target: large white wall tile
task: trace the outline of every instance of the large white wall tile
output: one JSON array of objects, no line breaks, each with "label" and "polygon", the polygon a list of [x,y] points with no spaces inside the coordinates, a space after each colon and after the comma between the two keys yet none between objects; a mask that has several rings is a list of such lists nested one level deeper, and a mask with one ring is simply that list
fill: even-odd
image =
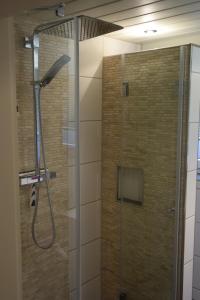
[{"label": "large white wall tile", "polygon": [[104,39],[104,56],[110,56],[124,54],[136,52],[141,50],[141,45],[139,44],[128,42],[112,38],[109,38],[105,36]]},{"label": "large white wall tile", "polygon": [[76,228],[77,230],[76,213],[76,209],[72,209],[67,212],[69,228],[69,250],[72,250],[76,248],[77,231]]},{"label": "large white wall tile", "polygon": [[192,286],[193,270],[193,261],[190,261],[190,262],[184,265],[184,271],[183,288],[183,300],[192,300]]},{"label": "large white wall tile", "polygon": [[194,171],[187,172],[187,176],[186,191],[186,218],[190,217],[194,215],[195,215],[196,196],[196,180],[197,174],[196,170]]},{"label": "large white wall tile", "polygon": [[193,290],[192,299],[195,300],[200,300],[200,290],[198,290],[194,288]]},{"label": "large white wall tile", "polygon": [[190,82],[190,92],[189,117],[189,122],[199,122],[199,117],[200,99],[200,74],[196,73],[191,73]]},{"label": "large white wall tile", "polygon": [[200,48],[196,46],[192,46],[192,50],[191,54],[192,58],[192,72],[196,72],[200,73],[200,58],[199,60],[200,54]]},{"label": "large white wall tile", "polygon": [[198,123],[189,123],[188,130],[188,146],[187,163],[187,167],[188,171],[191,171],[197,169],[197,161],[198,143],[198,131],[199,131],[198,127]]},{"label": "large white wall tile", "polygon": [[102,79],[84,77],[80,77],[80,119],[81,121],[94,120],[101,120],[102,118]]},{"label": "large white wall tile", "polygon": [[195,218],[194,216],[187,219],[186,218],[185,227],[185,238],[184,255],[184,263],[186,263],[193,259],[194,247],[194,230],[195,222]]},{"label": "large white wall tile", "polygon": [[100,275],[101,261],[101,244],[100,239],[99,239],[82,246],[81,257],[82,269],[81,267],[82,275],[82,283],[84,283]]},{"label": "large white wall tile", "polygon": [[200,257],[194,256],[194,266],[193,281],[193,287],[199,289],[200,289]]},{"label": "large white wall tile", "polygon": [[68,205],[68,209],[71,209],[75,207],[76,205],[76,191],[77,183],[76,172],[76,168],[74,167],[69,167],[67,168],[68,176]]},{"label": "large white wall tile", "polygon": [[80,159],[81,163],[84,163],[101,160],[101,121],[92,121],[88,122],[81,122],[80,125]]},{"label": "large white wall tile", "polygon": [[80,76],[91,77],[102,78],[102,69],[103,49],[103,37],[99,37],[91,39],[80,42],[79,46],[80,48],[80,52],[79,56],[80,56],[79,62],[80,62],[79,70]]},{"label": "large white wall tile", "polygon": [[81,240],[82,244],[84,244],[95,239],[100,238],[101,232],[101,201],[97,201],[82,206],[81,209]]},{"label": "large white wall tile", "polygon": [[101,283],[100,276],[98,276],[98,277],[90,281],[82,286],[82,300],[100,300],[101,298]]},{"label": "large white wall tile", "polygon": [[197,189],[196,198],[196,222],[200,222],[200,191],[199,182],[197,182],[197,187],[198,185]]},{"label": "large white wall tile", "polygon": [[90,163],[81,165],[80,170],[80,181],[81,199],[81,203],[83,204],[99,200],[101,196],[101,162],[94,162]]}]

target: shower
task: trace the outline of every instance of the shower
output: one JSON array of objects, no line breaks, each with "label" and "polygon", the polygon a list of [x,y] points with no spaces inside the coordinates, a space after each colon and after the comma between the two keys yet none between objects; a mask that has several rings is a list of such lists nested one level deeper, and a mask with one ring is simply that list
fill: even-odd
[{"label": "shower", "polygon": [[[36,176],[38,180],[36,191],[35,200],[35,206],[32,223],[32,236],[35,243],[39,248],[46,249],[50,248],[53,244],[55,240],[56,236],[55,224],[54,219],[50,193],[49,186],[49,176],[46,161],[45,151],[44,147],[41,110],[40,108],[41,106],[41,101],[40,97],[41,93],[41,89],[50,83],[55,77],[62,67],[70,61],[70,57],[66,55],[62,55],[50,68],[44,76],[39,82],[34,82],[35,99],[35,103],[37,103],[36,107],[35,116],[35,136],[36,158]],[[41,182],[40,177],[41,177],[40,170],[40,149],[42,154],[44,169],[44,174],[43,179],[46,185],[47,195],[50,213],[51,222],[52,226],[52,238],[48,244],[44,245],[40,244],[37,240],[35,232],[35,227],[37,215],[39,198],[40,182]]]},{"label": "shower", "polygon": [[[34,188],[35,199],[34,204],[34,210],[32,222],[32,237],[35,244],[42,249],[49,249],[54,243],[56,236],[56,232],[51,198],[49,186],[49,181],[51,178],[52,172],[49,171],[46,161],[43,137],[42,119],[41,110],[41,89],[50,83],[61,69],[65,65],[69,63],[71,58],[67,55],[63,55],[51,66],[42,79],[40,79],[39,51],[40,47],[40,35],[41,33],[61,38],[73,39],[77,36],[78,41],[82,41],[102,35],[118,30],[122,29],[121,26],[86,16],[79,16],[74,18],[62,19],[61,20],[43,24],[36,27],[31,37],[25,37],[25,48],[32,48],[33,58],[33,82],[34,104],[34,121],[35,133],[34,137],[35,143],[35,155]],[[50,214],[52,233],[51,239],[47,242],[39,242],[36,237],[35,228],[38,211],[38,206],[40,199],[40,189],[41,182],[45,183]],[[73,24],[75,19],[77,23],[76,29],[74,29]],[[44,169],[41,171],[41,159],[43,162]]]}]

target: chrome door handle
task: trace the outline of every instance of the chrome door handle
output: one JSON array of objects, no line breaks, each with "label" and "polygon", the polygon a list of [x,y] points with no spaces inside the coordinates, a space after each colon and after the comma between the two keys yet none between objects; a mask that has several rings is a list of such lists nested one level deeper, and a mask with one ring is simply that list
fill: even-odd
[{"label": "chrome door handle", "polygon": [[173,207],[168,209],[168,213],[175,213],[176,209]]}]

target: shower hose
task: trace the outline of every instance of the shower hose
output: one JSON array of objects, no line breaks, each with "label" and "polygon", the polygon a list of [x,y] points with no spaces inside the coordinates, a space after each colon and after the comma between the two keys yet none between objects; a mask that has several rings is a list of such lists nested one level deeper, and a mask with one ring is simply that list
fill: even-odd
[{"label": "shower hose", "polygon": [[36,92],[34,96],[38,97],[38,109],[39,127],[41,146],[42,156],[44,168],[44,173],[43,180],[45,183],[47,195],[47,199],[49,208],[51,222],[52,234],[50,241],[46,244],[43,244],[39,242],[36,236],[36,221],[38,214],[38,207],[40,199],[40,190],[41,184],[40,177],[41,179],[40,168],[40,163],[38,159],[38,174],[36,174],[38,177],[38,182],[36,186],[36,191],[35,204],[32,222],[32,237],[34,242],[39,248],[44,249],[48,249],[52,247],[55,241],[56,237],[56,232],[55,225],[54,216],[51,197],[50,193],[49,182],[48,170],[46,162],[45,151],[43,136],[42,120],[41,113],[40,99],[41,89],[39,89],[37,94]]}]

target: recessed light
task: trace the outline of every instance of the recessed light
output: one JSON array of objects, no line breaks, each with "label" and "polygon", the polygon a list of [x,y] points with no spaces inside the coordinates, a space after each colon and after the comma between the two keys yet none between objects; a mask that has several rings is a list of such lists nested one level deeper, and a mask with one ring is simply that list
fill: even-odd
[{"label": "recessed light", "polygon": [[145,32],[143,33],[148,34],[153,34],[157,33],[157,30],[155,29],[148,29],[143,31]]}]

